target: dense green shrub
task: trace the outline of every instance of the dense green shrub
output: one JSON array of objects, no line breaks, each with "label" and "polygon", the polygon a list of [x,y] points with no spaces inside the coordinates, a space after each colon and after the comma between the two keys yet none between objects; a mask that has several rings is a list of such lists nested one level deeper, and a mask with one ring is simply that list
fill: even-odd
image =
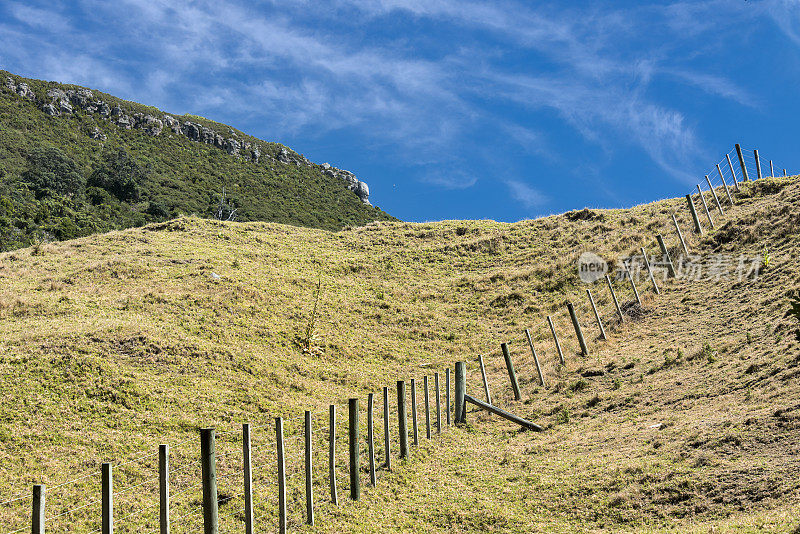
[{"label": "dense green shrub", "polygon": [[[0,251],[27,246],[43,233],[62,239],[145,224],[181,214],[228,218],[235,209],[234,219],[240,221],[264,220],[334,230],[392,218],[381,210],[364,204],[339,179],[325,175],[316,167],[282,163],[272,160],[283,146],[261,141],[262,160],[258,163],[229,155],[222,149],[190,140],[167,129],[155,137],[140,130],[119,128],[108,118],[75,109],[75,113],[58,117],[47,116],[36,103],[23,99],[0,86]],[[160,110],[94,91],[95,96],[104,100],[112,107],[117,103],[129,114],[140,112],[160,116]],[[46,99],[46,90],[56,87],[63,89],[76,87],[15,77],[15,81],[25,81],[40,99]],[[200,117],[176,116],[180,120],[193,120],[225,136],[230,135],[230,127]],[[97,127],[108,137],[105,141],[93,140],[89,134]],[[238,138],[256,142],[254,138],[237,131]],[[0,70],[0,81],[10,74]]]}]

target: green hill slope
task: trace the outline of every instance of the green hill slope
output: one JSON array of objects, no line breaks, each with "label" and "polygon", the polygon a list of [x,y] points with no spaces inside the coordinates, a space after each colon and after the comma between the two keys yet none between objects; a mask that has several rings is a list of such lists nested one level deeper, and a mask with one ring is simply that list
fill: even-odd
[{"label": "green hill slope", "polygon": [[50,239],[65,239],[162,220],[182,214],[227,218],[243,221],[262,220],[334,230],[392,217],[367,203],[368,189],[349,172],[316,164],[278,144],[264,142],[221,124],[193,115],[173,116],[149,107],[76,86],[25,79],[0,70],[0,250],[7,250]]},{"label": "green hill slope", "polygon": [[[47,493],[48,517],[79,509],[54,519],[48,529],[87,532],[99,528],[99,462],[115,463],[117,530],[142,533],[158,527],[154,453],[160,442],[172,446],[174,532],[199,532],[198,427],[215,426],[218,433],[221,532],[241,532],[241,422],[253,423],[256,532],[276,530],[274,416],[291,418],[286,422],[290,528],[314,532],[303,524],[302,413],[313,411],[318,532],[581,532],[585,531],[724,532],[791,531],[799,526],[800,362],[796,320],[785,315],[798,280],[800,182],[795,177],[747,183],[703,237],[691,233],[684,199],[666,200],[625,210],[585,211],[510,224],[471,220],[419,224],[380,222],[336,233],[269,223],[231,223],[188,218],[0,254],[0,388],[0,502],[23,497],[0,508],[3,531],[28,527],[31,484],[75,482]],[[466,360],[468,394],[484,396],[476,355],[485,357],[494,404],[544,425],[544,433],[529,433],[493,416],[469,413],[467,428],[449,429],[412,449],[410,462],[394,460],[392,472],[380,471],[377,488],[370,488],[363,472],[364,498],[356,504],[347,498],[346,399],[378,392],[377,414],[382,413],[381,387],[391,387],[393,453],[397,455],[394,381],[415,378],[422,408],[422,378]],[[671,218],[676,212],[692,253],[702,255],[706,269],[727,257],[728,275],[658,280],[661,294],[655,295],[647,279],[639,281],[642,306],[635,305],[628,281],[613,282],[627,319],[619,322],[606,286],[582,284],[574,267],[580,254],[588,249],[612,260],[656,248],[654,234],[663,234],[675,259],[680,249]],[[339,405],[339,507],[327,498],[327,405]],[[522,400],[514,400],[498,345],[508,341],[520,381]],[[581,356],[563,303],[575,302],[591,355]],[[593,290],[609,339],[601,341],[586,295],[587,286]],[[547,382],[540,386],[524,330],[530,327]],[[763,266],[758,277],[735,275],[739,256]],[[545,318],[552,315],[567,361],[561,366]],[[378,463],[382,463],[382,422],[377,417]]]}]

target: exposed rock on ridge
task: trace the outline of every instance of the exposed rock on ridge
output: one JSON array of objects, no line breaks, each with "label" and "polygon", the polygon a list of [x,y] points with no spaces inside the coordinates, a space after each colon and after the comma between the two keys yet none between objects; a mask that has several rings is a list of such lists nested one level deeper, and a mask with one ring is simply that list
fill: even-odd
[{"label": "exposed rock on ridge", "polygon": [[[54,117],[73,114],[78,109],[89,114],[96,114],[125,130],[138,129],[153,137],[161,135],[166,129],[173,134],[184,136],[193,141],[211,145],[226,151],[229,155],[259,164],[263,154],[272,161],[287,165],[314,167],[324,174],[342,180],[348,189],[356,194],[363,203],[370,205],[368,186],[349,171],[333,167],[327,163],[320,165],[314,164],[303,156],[281,147],[276,156],[272,157],[256,143],[239,139],[236,133],[230,130],[230,137],[224,137],[210,128],[187,120],[182,123],[175,117],[165,114],[160,118],[149,114],[139,113],[129,113],[118,104],[111,108],[108,103],[100,98],[96,98],[92,91],[84,88],[63,90],[58,88],[49,89],[46,94],[46,99],[39,99],[33,90],[24,82],[16,83],[13,77],[7,76],[5,82],[6,90],[36,104],[46,114]],[[103,141],[108,137],[96,126],[89,134],[92,139]]]}]

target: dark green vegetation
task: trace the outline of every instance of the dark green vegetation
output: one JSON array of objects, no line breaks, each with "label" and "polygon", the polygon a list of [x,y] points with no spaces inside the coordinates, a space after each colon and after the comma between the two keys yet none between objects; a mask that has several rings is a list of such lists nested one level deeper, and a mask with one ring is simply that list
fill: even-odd
[{"label": "dark green vegetation", "polygon": [[[274,159],[283,146],[263,142],[223,125],[195,116],[175,116],[179,121],[190,120],[227,137],[234,131],[237,138],[258,144],[263,154],[259,163],[232,156],[216,146],[195,142],[166,128],[154,137],[139,129],[125,129],[114,124],[110,117],[86,112],[76,106],[73,113],[54,117],[45,113],[36,102],[13,93],[4,86],[6,77],[28,84],[39,102],[48,102],[48,89],[80,89],[75,86],[19,78],[0,70],[0,192],[0,250],[9,250],[53,239],[66,239],[163,220],[182,214],[215,217],[221,211],[224,219],[235,209],[236,221],[264,220],[332,230],[392,218],[380,210],[365,204],[338,178],[325,175],[318,166],[282,163]],[[112,106],[118,105],[127,113],[144,113],[162,117],[161,111],[94,91],[95,96]],[[96,127],[108,138],[104,140],[93,139],[91,134]]]}]

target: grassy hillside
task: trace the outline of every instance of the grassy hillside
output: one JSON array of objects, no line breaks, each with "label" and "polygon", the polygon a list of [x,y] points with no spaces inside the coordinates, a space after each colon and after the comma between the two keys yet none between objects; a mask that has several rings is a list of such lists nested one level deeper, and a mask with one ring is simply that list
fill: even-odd
[{"label": "grassy hillside", "polygon": [[[141,531],[156,527],[154,452],[160,442],[173,446],[175,532],[196,531],[199,523],[198,427],[215,426],[220,434],[221,531],[241,531],[240,423],[253,423],[256,513],[264,532],[275,528],[274,415],[287,416],[291,525],[296,531],[314,530],[303,526],[300,420],[304,408],[314,411],[318,531],[535,532],[605,531],[786,532],[800,527],[799,350],[794,319],[786,316],[790,293],[798,287],[800,181],[772,178],[745,185],[715,230],[700,238],[691,235],[682,198],[627,209],[560,215],[512,224],[472,221],[416,224],[381,222],[336,233],[261,222],[228,223],[188,218],[0,254],[0,374],[5,398],[0,410],[0,501],[29,493],[31,483],[55,484],[90,475],[47,494],[53,516],[84,504],[83,508],[53,520],[50,528],[89,532],[99,526],[99,462],[126,463],[115,470],[118,531]],[[340,445],[340,507],[328,504],[326,475],[327,404],[339,405],[342,441],[346,430],[345,402],[405,379],[421,379],[462,359],[468,362],[468,393],[483,397],[476,355],[486,357],[494,403],[546,426],[543,433],[523,432],[496,417],[469,413],[469,425],[420,442],[409,462],[399,462],[356,504],[347,501],[346,446]],[[601,342],[574,265],[581,252],[591,249],[612,260],[645,248],[655,254],[654,234],[661,233],[678,252],[670,217],[677,210],[692,252],[770,257],[759,278],[659,282],[661,296],[640,281],[643,307],[632,306],[628,283],[616,282],[618,295],[633,316],[619,325],[606,288],[592,285],[610,339]],[[563,307],[568,298],[576,303],[590,346],[591,356],[580,356]],[[0,505],[0,523],[5,531],[27,526],[29,500]],[[508,341],[521,379],[522,401],[513,401],[498,346]],[[547,387],[540,386],[521,331],[530,327],[544,367]],[[552,314],[564,347],[566,366],[560,366],[544,318]],[[316,284],[320,283],[318,314],[312,322]]]},{"label": "grassy hillside", "polygon": [[[282,162],[278,157],[283,145],[263,142],[227,126],[193,115],[173,117],[182,123],[187,120],[206,128],[215,135],[260,147],[260,161],[230,155],[220,147],[193,141],[165,126],[159,134],[153,136],[138,128],[126,129],[117,125],[114,117],[84,110],[75,104],[73,113],[49,116],[40,107],[51,100],[47,91],[83,89],[77,86],[20,78],[0,69],[0,250],[8,250],[51,239],[65,239],[169,219],[181,214],[211,217],[217,213],[224,190],[227,213],[236,208],[236,221],[264,220],[331,230],[390,218],[385,212],[361,202],[342,180],[326,174],[323,169],[288,150],[289,157],[302,163]],[[131,117],[139,112],[162,119],[164,114],[156,109],[95,91],[93,97]],[[26,83],[34,96],[26,99],[5,86],[7,76],[16,84]],[[93,139],[95,128],[106,138]],[[128,188],[115,187],[120,181]]]}]

